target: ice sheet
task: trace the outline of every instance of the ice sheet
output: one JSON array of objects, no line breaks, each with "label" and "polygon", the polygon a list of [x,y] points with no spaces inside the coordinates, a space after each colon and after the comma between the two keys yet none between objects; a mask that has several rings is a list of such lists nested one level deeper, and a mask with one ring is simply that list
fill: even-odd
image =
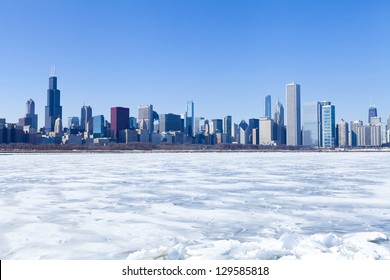
[{"label": "ice sheet", "polygon": [[0,259],[243,259],[390,259],[390,159],[390,153],[150,153],[86,154],[20,154],[0,155]]}]

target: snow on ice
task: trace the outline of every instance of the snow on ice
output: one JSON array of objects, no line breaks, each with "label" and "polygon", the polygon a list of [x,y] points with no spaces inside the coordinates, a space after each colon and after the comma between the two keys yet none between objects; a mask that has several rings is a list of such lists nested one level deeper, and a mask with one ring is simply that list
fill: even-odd
[{"label": "snow on ice", "polygon": [[0,154],[0,259],[290,259],[390,259],[390,163],[390,153],[172,153],[74,154]]}]

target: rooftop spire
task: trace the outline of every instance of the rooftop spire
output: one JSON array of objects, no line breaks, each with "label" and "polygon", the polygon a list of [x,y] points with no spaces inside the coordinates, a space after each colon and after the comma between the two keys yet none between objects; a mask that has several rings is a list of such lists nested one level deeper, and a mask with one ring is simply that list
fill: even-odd
[{"label": "rooftop spire", "polygon": [[56,75],[56,70],[55,65],[51,67],[51,72],[50,77],[55,77]]}]

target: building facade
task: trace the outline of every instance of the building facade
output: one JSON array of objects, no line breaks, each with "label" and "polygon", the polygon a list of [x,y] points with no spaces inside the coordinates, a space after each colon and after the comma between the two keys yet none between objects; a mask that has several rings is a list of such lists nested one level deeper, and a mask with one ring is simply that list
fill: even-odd
[{"label": "building facade", "polygon": [[159,115],[160,123],[160,133],[164,132],[175,131],[180,131],[181,129],[181,117],[182,116],[170,113],[168,114],[161,114]]},{"label": "building facade", "polygon": [[319,102],[307,102],[303,104],[302,113],[302,145],[307,146],[317,147],[321,146],[321,116],[320,117],[321,111],[321,106]]},{"label": "building facade", "polygon": [[87,129],[92,128],[92,121],[93,123],[92,116],[92,110],[91,106],[88,106],[84,105],[81,109],[81,116],[80,121],[81,119],[80,128],[83,130],[90,133],[94,132],[92,131]]},{"label": "building facade", "polygon": [[260,124],[259,119],[254,118],[250,118],[248,124],[249,135],[248,144],[259,145],[259,134]]},{"label": "building facade", "polygon": [[327,148],[335,147],[336,143],[336,135],[335,114],[335,106],[329,103],[330,104],[322,105],[321,108],[321,117],[322,139],[322,147]]},{"label": "building facade", "polygon": [[153,105],[149,104],[147,105],[142,105],[138,107],[138,127],[142,130],[146,130],[149,134],[151,136],[154,130],[154,124],[153,109]]},{"label": "building facade", "polygon": [[377,108],[373,106],[371,106],[370,108],[369,106],[368,115],[368,123],[371,123],[371,118],[373,117],[377,117]]},{"label": "building facade", "polygon": [[259,144],[262,145],[266,144],[270,144],[274,143],[273,135],[274,135],[273,131],[274,127],[274,123],[273,120],[265,117],[264,118],[260,118],[259,140]]},{"label": "building facade", "polygon": [[348,139],[348,131],[349,131],[348,127],[348,123],[342,119],[338,122],[337,127],[337,133],[338,147],[345,148],[348,146],[349,146]]},{"label": "building facade", "polygon": [[78,128],[80,125],[79,117],[74,116],[72,117],[68,117],[68,128]]},{"label": "building facade", "polygon": [[250,135],[249,129],[249,125],[244,121],[246,120],[242,120],[238,126],[239,128],[239,143],[242,144],[249,144],[249,133]]},{"label": "building facade", "polygon": [[129,108],[119,107],[112,107],[111,110],[111,129],[113,133],[112,135],[114,139],[118,139],[120,130],[129,129],[129,115],[130,111]]},{"label": "building facade", "polygon": [[98,138],[105,137],[104,116],[102,115],[97,115],[99,116],[94,116],[92,117],[93,127],[93,136],[94,138]]},{"label": "building facade", "polygon": [[57,85],[57,78],[53,70],[52,73],[50,77],[49,78],[49,88],[47,91],[47,105],[45,108],[45,128],[46,132],[53,132],[54,130],[55,122],[57,118],[63,119],[62,118],[62,108],[60,100],[60,90],[58,90]]},{"label": "building facade", "polygon": [[300,89],[300,85],[295,83],[291,83],[286,85],[286,139],[287,145],[292,146],[302,145],[301,136],[301,102]]},{"label": "building facade", "polygon": [[39,115],[35,114],[35,102],[31,99],[29,99],[26,103],[26,119],[31,119],[31,126],[36,129],[38,129],[38,116]]},{"label": "building facade", "polygon": [[272,96],[268,95],[266,97],[265,95],[264,102],[264,117],[268,118],[269,119],[273,118],[272,117],[271,112],[271,97]]},{"label": "building facade", "polygon": [[286,144],[285,138],[285,134],[284,115],[284,108],[278,98],[276,105],[275,104],[274,117],[274,138],[275,142],[279,145],[283,145]]},{"label": "building facade", "polygon": [[221,119],[212,119],[210,122],[210,134],[223,133],[223,120]]},{"label": "building facade", "polygon": [[225,136],[224,135],[224,140],[226,140],[222,142],[229,143],[233,142],[232,141],[232,116],[226,116],[223,123],[224,125],[223,132]]},{"label": "building facade", "polygon": [[187,104],[185,116],[185,133],[187,136],[194,137],[195,135],[195,121],[194,106],[194,102],[192,101],[188,101]]}]

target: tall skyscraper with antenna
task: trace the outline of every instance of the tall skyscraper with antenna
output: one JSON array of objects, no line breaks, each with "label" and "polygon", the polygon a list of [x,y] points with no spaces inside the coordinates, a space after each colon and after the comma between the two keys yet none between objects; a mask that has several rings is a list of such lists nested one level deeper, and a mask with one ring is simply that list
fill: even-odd
[{"label": "tall skyscraper with antenna", "polygon": [[55,71],[55,67],[54,66],[51,70],[51,74],[49,78],[49,88],[47,91],[47,105],[45,108],[45,128],[46,132],[50,132],[54,131],[55,122],[57,118],[63,119],[62,118],[62,107],[60,104],[60,90],[58,90],[57,85],[57,79]]}]

